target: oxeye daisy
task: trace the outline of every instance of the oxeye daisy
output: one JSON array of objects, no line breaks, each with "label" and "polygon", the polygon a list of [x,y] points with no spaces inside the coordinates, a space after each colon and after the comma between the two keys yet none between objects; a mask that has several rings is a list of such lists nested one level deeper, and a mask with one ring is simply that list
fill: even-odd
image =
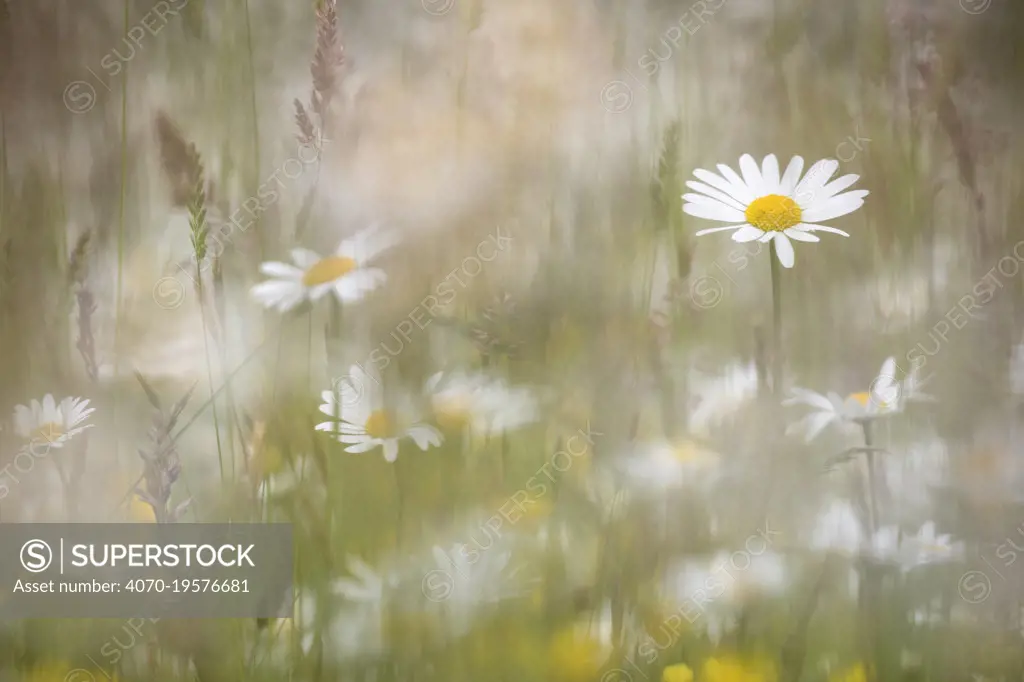
[{"label": "oxeye daisy", "polygon": [[922,384],[917,375],[916,367],[900,382],[896,381],[895,376],[897,368],[895,358],[890,357],[883,364],[878,374],[867,391],[852,393],[844,399],[834,392],[825,395],[803,388],[792,388],[788,399],[784,400],[782,404],[787,406],[800,405],[811,407],[814,411],[789,427],[788,433],[802,432],[807,442],[811,441],[825,428],[834,422],[853,424],[900,412],[904,409],[909,402],[935,400],[930,396],[920,392]]},{"label": "oxeye daisy", "polygon": [[340,302],[356,302],[386,281],[386,273],[378,268],[368,267],[369,262],[394,244],[393,235],[383,234],[375,228],[370,228],[341,243],[333,255],[323,256],[304,248],[292,249],[291,254],[294,265],[278,262],[265,262],[260,267],[260,271],[272,279],[261,283],[252,288],[251,295],[264,306],[286,312],[307,300],[315,302],[331,291]]},{"label": "oxeye daisy", "polygon": [[443,441],[441,434],[434,427],[416,422],[401,411],[389,409],[384,406],[383,395],[377,389],[381,383],[356,365],[351,367],[346,381],[341,382],[340,395],[325,390],[322,394],[323,402],[320,411],[339,421],[324,422],[315,426],[316,430],[329,431],[338,442],[347,444],[346,452],[359,453],[382,447],[385,459],[389,462],[397,460],[400,440],[410,438],[423,451],[440,445]]},{"label": "oxeye daisy", "polygon": [[684,212],[695,217],[731,223],[726,226],[697,231],[696,236],[722,231],[733,231],[733,240],[739,242],[774,241],[776,254],[784,267],[791,268],[794,263],[794,251],[790,240],[809,242],[820,241],[814,232],[829,232],[848,237],[848,233],[819,223],[849,214],[861,207],[868,190],[842,192],[858,180],[859,175],[849,174],[829,182],[839,165],[837,161],[829,159],[817,161],[800,180],[804,164],[803,157],[794,156],[781,176],[777,157],[773,154],[766,156],[759,168],[753,157],[748,154],[741,157],[739,163],[742,176],[723,163],[717,166],[721,175],[702,169],[694,170],[697,181],[687,181],[686,185],[697,193],[683,194]]},{"label": "oxeye daisy", "polygon": [[537,402],[529,389],[520,387],[510,387],[503,380],[481,374],[469,375],[458,373],[437,373],[428,379],[425,388],[430,395],[431,405],[437,421],[444,429],[459,430],[468,424],[474,432],[484,435],[493,435],[511,431],[535,422],[539,417]]},{"label": "oxeye daisy", "polygon": [[29,406],[17,405],[14,411],[15,428],[18,435],[35,444],[47,444],[53,447],[61,447],[73,437],[93,425],[84,423],[96,408],[88,408],[89,400],[80,398],[66,397],[58,405],[51,394],[47,394],[42,401],[32,400]]}]

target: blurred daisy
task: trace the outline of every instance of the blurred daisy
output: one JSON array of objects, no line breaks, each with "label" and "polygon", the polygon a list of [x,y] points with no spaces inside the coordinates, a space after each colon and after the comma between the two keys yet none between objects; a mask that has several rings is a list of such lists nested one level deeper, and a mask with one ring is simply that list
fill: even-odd
[{"label": "blurred daisy", "polygon": [[759,554],[744,550],[718,553],[708,558],[686,560],[676,569],[670,572],[669,595],[686,613],[697,614],[712,641],[719,641],[723,635],[735,625],[737,609],[750,599],[778,594],[788,586],[789,577],[784,558],[778,553],[763,549]]},{"label": "blurred daisy", "polygon": [[950,534],[938,534],[934,522],[927,522],[922,525],[917,534],[903,540],[901,547],[907,565],[914,567],[936,563],[941,563],[958,560],[963,554],[964,550],[963,543],[953,541]]},{"label": "blurred daisy", "polygon": [[453,637],[460,637],[468,633],[483,608],[520,595],[524,591],[513,583],[514,575],[509,569],[511,554],[509,550],[479,549],[460,543],[446,551],[439,546],[432,547],[432,567],[422,582],[423,593],[434,608],[443,611],[446,628]]},{"label": "blurred daisy", "polygon": [[475,375],[437,373],[427,381],[426,390],[431,396],[431,402],[436,419],[443,427],[457,430],[468,424],[474,432],[484,435],[493,435],[516,429],[538,420],[538,406],[530,389],[509,387],[503,380],[479,374]]},{"label": "blurred daisy", "polygon": [[860,520],[853,506],[844,500],[834,500],[829,505],[826,510],[817,520],[811,535],[811,548],[818,551],[834,552],[845,555],[852,556],[856,555],[862,550],[864,534]]},{"label": "blurred daisy", "polygon": [[953,542],[949,534],[936,534],[934,522],[924,523],[915,535],[907,536],[896,526],[881,527],[873,536],[869,553],[877,561],[899,565],[905,572],[921,566],[954,561],[963,556],[963,543]]},{"label": "blurred daisy", "polygon": [[96,408],[87,408],[90,401],[78,398],[66,397],[58,405],[51,394],[47,394],[41,402],[32,399],[30,406],[16,405],[14,412],[15,427],[17,434],[34,444],[48,444],[54,447],[61,447],[76,435],[94,425],[84,423]]},{"label": "blurred daisy", "polygon": [[710,482],[718,475],[721,461],[720,455],[689,440],[685,440],[678,443],[663,442],[650,445],[643,449],[641,454],[627,458],[623,465],[624,471],[634,482],[656,488],[670,488],[688,485],[701,487]]},{"label": "blurred daisy", "polygon": [[377,229],[370,228],[341,243],[334,254],[325,257],[304,248],[292,249],[291,254],[294,265],[278,262],[265,262],[260,267],[260,271],[271,279],[254,286],[251,291],[252,296],[264,306],[286,312],[306,300],[315,302],[331,291],[340,302],[356,302],[385,282],[386,276],[383,270],[367,266],[369,262],[395,243],[391,235],[381,235]]},{"label": "blurred daisy", "polygon": [[790,397],[782,402],[787,406],[800,405],[812,408],[813,412],[788,427],[787,434],[802,433],[806,442],[810,442],[834,421],[848,425],[896,413],[902,411],[908,402],[919,401],[932,401],[932,397],[920,392],[921,384],[914,369],[901,383],[896,381],[896,360],[890,356],[883,364],[878,375],[872,382],[868,391],[850,394],[844,399],[834,392],[825,395],[806,389],[795,387],[790,390]]},{"label": "blurred daisy", "polygon": [[316,425],[316,430],[329,431],[336,440],[349,445],[344,449],[351,453],[360,453],[381,447],[385,458],[390,463],[397,459],[400,441],[405,438],[412,439],[423,452],[444,442],[442,435],[434,428],[428,425],[416,423],[403,412],[385,409],[379,381],[367,373],[358,365],[354,365],[340,387],[340,396],[331,391],[322,391],[324,403],[320,407],[320,411],[339,421],[324,422]]},{"label": "blurred daisy", "polygon": [[758,378],[755,365],[751,362],[745,364],[737,363],[731,364],[721,376],[707,377],[696,374],[691,378],[694,394],[699,401],[689,418],[689,432],[706,437],[712,428],[717,427],[734,415],[758,394]]},{"label": "blurred daisy", "polygon": [[702,182],[688,181],[687,186],[700,194],[683,194],[684,212],[695,217],[730,223],[726,226],[697,231],[696,236],[722,231],[733,230],[733,240],[738,242],[775,241],[775,250],[781,264],[789,269],[794,264],[794,253],[791,241],[816,242],[820,239],[812,233],[819,231],[829,232],[848,237],[848,233],[818,223],[849,214],[861,207],[868,190],[842,192],[859,180],[857,175],[845,175],[829,183],[840,164],[834,160],[822,160],[815,163],[804,177],[800,179],[804,164],[803,158],[795,155],[782,175],[775,154],[765,157],[760,168],[749,153],[740,158],[742,177],[726,164],[718,164],[719,175],[703,169],[694,170],[694,175]]}]

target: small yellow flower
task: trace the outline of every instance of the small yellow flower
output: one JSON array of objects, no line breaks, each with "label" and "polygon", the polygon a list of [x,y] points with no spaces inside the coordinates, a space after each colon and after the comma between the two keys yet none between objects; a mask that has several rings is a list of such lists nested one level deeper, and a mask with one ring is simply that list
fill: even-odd
[{"label": "small yellow flower", "polygon": [[39,665],[28,672],[23,682],[69,682],[88,681],[102,679],[117,682],[118,678],[117,674],[100,671],[92,671],[62,662],[52,662]]},{"label": "small yellow flower", "polygon": [[677,664],[666,667],[663,671],[662,676],[662,682],[693,682],[694,676],[692,670],[684,664]]},{"label": "small yellow flower", "polygon": [[588,682],[596,677],[608,652],[605,646],[595,637],[583,635],[572,627],[559,633],[553,638],[549,650],[549,663],[550,679],[559,682]]},{"label": "small yellow flower", "polygon": [[769,664],[746,662],[730,657],[712,658],[705,661],[700,678],[700,682],[775,682],[777,677],[773,667]]},{"label": "small yellow flower", "polygon": [[867,682],[867,677],[866,670],[863,664],[858,664],[850,668],[837,673],[830,676],[830,682]]}]

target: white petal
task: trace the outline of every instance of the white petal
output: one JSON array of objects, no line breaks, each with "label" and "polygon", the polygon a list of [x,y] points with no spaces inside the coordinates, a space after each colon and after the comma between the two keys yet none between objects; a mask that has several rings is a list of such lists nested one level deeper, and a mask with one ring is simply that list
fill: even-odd
[{"label": "white petal", "polygon": [[821,239],[809,232],[799,230],[790,228],[782,232],[788,237],[797,241],[808,242],[820,242]]},{"label": "white petal", "polygon": [[847,237],[851,236],[844,231],[831,227],[818,224],[808,223],[802,223],[790,229],[792,229],[810,232],[821,231],[836,234]]},{"label": "white petal", "polygon": [[439,447],[443,441],[442,435],[435,428],[425,425],[417,425],[407,429],[407,434],[416,444],[421,450],[426,451],[430,446]]},{"label": "white petal", "polygon": [[56,404],[52,394],[47,394],[44,398],[42,404],[42,410],[44,422],[57,421]]},{"label": "white petal", "polygon": [[849,174],[840,177],[824,186],[821,193],[821,200],[831,198],[852,185],[859,179],[859,175],[853,174]]},{"label": "white petal", "polygon": [[382,443],[377,439],[371,439],[364,442],[351,445],[345,448],[346,453],[347,452],[356,454],[370,451]]},{"label": "white petal", "polygon": [[696,232],[694,236],[701,236],[717,232],[732,230],[737,230],[749,226],[745,222],[744,224],[704,229]]},{"label": "white petal", "polygon": [[270,308],[276,308],[283,312],[290,309],[302,301],[305,297],[305,290],[300,283],[281,280],[272,280],[254,286],[250,292],[251,296],[264,306]]},{"label": "white petal", "polygon": [[746,185],[755,196],[763,196],[769,193],[765,191],[765,185],[759,168],[753,157],[749,154],[745,154],[740,158],[739,165]]},{"label": "white petal", "polygon": [[838,168],[838,162],[832,159],[825,159],[815,163],[795,188],[792,197],[804,209],[821,196],[821,190]]},{"label": "white petal", "polygon": [[307,270],[322,259],[320,255],[308,249],[302,248],[296,248],[291,250],[290,254],[294,263],[303,271]]},{"label": "white petal", "polygon": [[722,176],[733,188],[731,195],[741,201],[741,203],[748,204],[758,197],[752,189],[748,187],[743,179],[729,166],[725,164],[718,164],[717,167]]},{"label": "white petal", "polygon": [[742,243],[754,241],[760,239],[765,233],[765,231],[751,225],[744,225],[731,236],[734,241]]},{"label": "white petal", "polygon": [[793,397],[783,402],[783,405],[791,405],[800,403],[819,408],[826,411],[834,411],[834,405],[828,398],[816,392],[810,390],[798,388],[793,388],[791,391]]},{"label": "white petal", "polygon": [[804,162],[803,158],[799,156],[794,156],[788,165],[780,181],[779,189],[779,193],[790,197],[798,182],[803,168]]},{"label": "white petal", "polygon": [[778,194],[780,183],[779,165],[777,158],[774,154],[770,154],[763,159],[761,170],[765,193],[770,194]]},{"label": "white petal", "polygon": [[743,212],[722,204],[716,207],[706,206],[699,204],[686,203],[683,207],[683,212],[695,217],[721,221],[722,222],[737,223],[744,222],[746,218]]},{"label": "white petal", "polygon": [[681,196],[686,203],[716,208],[724,206],[731,209],[741,211],[745,210],[734,200],[730,200],[726,202],[700,194],[688,193]]},{"label": "white petal", "polygon": [[812,223],[824,220],[829,220],[852,213],[863,205],[863,196],[867,195],[867,190],[858,190],[840,195],[822,202],[815,202],[813,206],[803,211],[802,219]]},{"label": "white petal", "polygon": [[[712,172],[704,169],[695,169],[694,176],[711,186],[721,191],[736,200],[741,204],[745,206],[755,198],[746,187],[742,185],[742,181],[730,168],[729,171],[739,182],[739,186],[730,180]],[[727,167],[719,164],[719,171]]]},{"label": "white petal", "polygon": [[836,419],[837,415],[831,412],[820,412],[807,417],[807,429],[805,437],[805,442],[810,442],[821,433],[821,431]]},{"label": "white petal", "polygon": [[747,207],[726,193],[701,182],[693,181],[687,181],[686,185],[692,189],[718,200],[723,203],[739,210],[745,210]]},{"label": "white petal", "polygon": [[349,239],[342,242],[336,251],[336,255],[351,258],[361,264],[371,261],[379,254],[398,243],[398,235],[393,231],[385,231],[373,226],[361,231]]},{"label": "white petal", "polygon": [[396,462],[399,450],[399,445],[397,440],[393,439],[388,439],[383,442],[384,450],[384,457],[387,462]]},{"label": "white petal", "polygon": [[332,280],[332,281],[317,285],[308,290],[307,295],[310,300],[315,302],[321,299],[326,294],[334,290],[337,284],[341,280]]},{"label": "white petal", "polygon": [[794,263],[794,252],[790,241],[783,233],[775,233],[776,235],[773,240],[776,254],[784,268],[792,268]]},{"label": "white petal", "polygon": [[303,275],[303,271],[289,264],[278,262],[265,262],[259,266],[259,271],[266,276],[282,278],[290,280],[300,280]]},{"label": "white petal", "polygon": [[377,288],[386,281],[386,274],[381,270],[373,268],[362,268],[347,275],[333,284],[335,295],[343,302],[352,302],[360,300],[365,294]]}]

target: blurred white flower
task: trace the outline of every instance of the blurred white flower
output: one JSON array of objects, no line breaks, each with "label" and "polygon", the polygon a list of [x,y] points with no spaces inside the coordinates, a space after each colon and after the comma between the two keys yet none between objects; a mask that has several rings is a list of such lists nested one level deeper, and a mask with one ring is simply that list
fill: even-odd
[{"label": "blurred white flower", "polygon": [[[328,595],[318,595],[307,589],[300,589],[296,605],[296,619],[303,651],[308,653],[315,642],[317,629],[323,628],[325,654],[336,660],[383,652],[386,647],[384,628],[386,615],[399,581],[395,572],[379,573],[360,559],[351,556],[347,563],[352,578],[340,578],[331,583]],[[332,603],[325,598],[340,599],[340,603]],[[328,612],[322,613],[320,608],[326,608]]]},{"label": "blurred white flower", "polygon": [[680,604],[681,612],[687,614],[689,618],[697,614],[704,620],[705,626],[726,627],[736,609],[751,598],[776,595],[784,591],[789,584],[790,576],[784,557],[776,552],[763,548],[758,554],[743,548],[734,552],[720,552],[709,558],[685,560],[678,568],[670,572],[669,597]]},{"label": "blurred white flower", "polygon": [[848,233],[817,223],[852,213],[863,205],[867,190],[841,192],[855,183],[860,176],[847,174],[829,183],[840,164],[834,160],[822,160],[815,163],[801,181],[804,159],[795,155],[782,175],[775,154],[765,157],[760,168],[751,155],[745,154],[739,160],[742,177],[726,164],[717,165],[721,175],[699,168],[693,174],[704,182],[687,181],[687,186],[701,194],[683,194],[684,212],[695,217],[730,223],[726,226],[697,231],[696,236],[722,231],[733,230],[733,240],[738,242],[775,241],[775,251],[783,267],[790,268],[794,265],[794,253],[791,241],[818,242],[817,231],[829,232],[848,237]]},{"label": "blurred white flower", "polygon": [[752,363],[732,363],[721,376],[707,377],[698,375],[691,377],[692,394],[698,398],[697,406],[690,414],[688,427],[691,433],[707,437],[711,429],[720,425],[756,396],[758,389],[758,378],[756,366]]},{"label": "blurred white flower", "polygon": [[458,543],[451,547],[447,552],[439,546],[432,547],[433,566],[427,575],[433,575],[434,580],[430,583],[423,581],[424,592],[433,608],[441,611],[446,626],[452,637],[460,637],[468,633],[484,608],[523,594],[523,587],[514,583],[515,574],[508,568],[512,552],[495,548],[485,550]]},{"label": "blurred white flower", "polygon": [[85,399],[66,397],[58,405],[51,394],[47,394],[42,401],[32,400],[29,406],[17,405],[14,410],[14,420],[16,433],[33,444],[46,445],[59,448],[76,435],[94,425],[84,423],[96,408],[88,408],[90,400]]},{"label": "blurred white flower", "polygon": [[370,228],[341,243],[333,255],[324,257],[305,248],[292,249],[291,254],[294,265],[278,262],[265,262],[260,267],[260,272],[272,278],[251,288],[251,295],[264,306],[286,312],[306,300],[316,301],[332,290],[340,302],[355,302],[387,280],[384,271],[366,266],[370,261],[394,243],[392,236],[380,234],[376,228]]},{"label": "blurred white flower", "polygon": [[790,397],[783,401],[784,406],[800,405],[810,407],[813,411],[787,428],[787,435],[803,434],[805,441],[810,442],[833,422],[848,426],[858,422],[901,412],[909,401],[933,401],[932,397],[920,392],[921,384],[917,374],[917,368],[913,369],[902,382],[896,382],[896,358],[890,357],[883,364],[878,375],[872,382],[868,391],[851,394],[844,399],[834,392],[829,392],[827,396],[807,389],[795,387],[790,390]]},{"label": "blurred white flower", "polygon": [[829,505],[825,513],[819,516],[811,536],[811,546],[813,550],[835,552],[853,557],[862,551],[864,534],[861,522],[854,507],[848,502],[844,500],[834,500]]},{"label": "blurred white flower", "polygon": [[530,389],[509,387],[503,380],[481,374],[469,375],[458,373],[437,373],[427,381],[426,390],[431,396],[431,403],[438,422],[445,427],[457,429],[468,423],[473,432],[483,435],[493,435],[516,429],[536,421],[539,416],[537,403]]},{"label": "blurred white flower", "polygon": [[963,543],[953,542],[949,534],[936,535],[934,522],[926,522],[914,536],[905,536],[897,526],[888,526],[879,529],[872,538],[869,554],[878,561],[899,565],[906,572],[921,566],[958,560],[963,554]]},{"label": "blurred white flower", "polygon": [[644,445],[639,448],[639,453],[625,458],[622,464],[622,469],[628,478],[644,487],[665,489],[683,486],[703,487],[714,481],[720,470],[721,459],[720,455],[688,439],[675,444],[666,441]]},{"label": "blurred white flower", "polygon": [[323,391],[320,411],[339,421],[324,422],[316,425],[316,430],[328,431],[337,441],[348,444],[345,452],[360,453],[382,446],[385,460],[392,463],[397,459],[400,441],[405,438],[412,439],[422,451],[441,445],[443,437],[434,427],[416,422],[404,411],[385,409],[379,379],[371,376],[357,365],[353,365],[340,388],[340,397],[331,391]]}]

